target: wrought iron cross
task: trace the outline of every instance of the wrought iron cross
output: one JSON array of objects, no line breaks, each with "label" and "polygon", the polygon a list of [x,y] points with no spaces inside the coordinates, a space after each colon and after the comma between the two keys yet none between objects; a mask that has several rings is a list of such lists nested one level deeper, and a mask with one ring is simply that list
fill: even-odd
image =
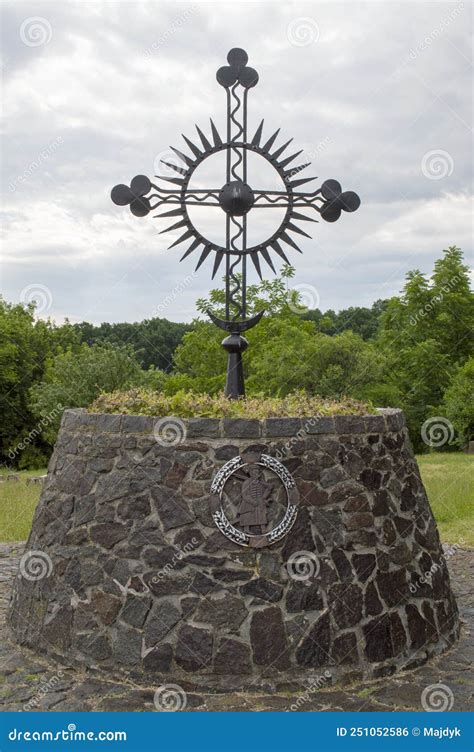
[{"label": "wrought iron cross", "polygon": [[[155,176],[174,185],[173,189],[166,189],[151,182],[147,176],[139,175],[132,179],[130,187],[122,184],[115,186],[111,193],[112,202],[120,206],[128,205],[135,216],[143,217],[158,207],[177,206],[155,216],[178,220],[161,232],[185,230],[170,248],[187,241],[191,241],[181,260],[199,249],[196,271],[210,254],[214,254],[213,279],[225,259],[225,319],[220,319],[209,311],[208,315],[215,324],[228,333],[222,343],[228,354],[227,376],[225,394],[232,399],[245,396],[242,354],[249,344],[241,334],[257,324],[264,310],[247,319],[247,267],[250,260],[261,279],[261,257],[275,273],[272,252],[289,264],[283,245],[301,252],[292,235],[297,234],[310,237],[298,224],[304,221],[318,221],[302,212],[315,209],[325,221],[335,222],[343,211],[353,212],[361,205],[358,195],[351,191],[343,192],[337,180],[326,180],[319,189],[309,193],[299,188],[316,178],[304,178],[299,175],[310,163],[290,167],[291,163],[301,154],[301,150],[288,156],[284,154],[292,139],[280,146],[276,145],[279,129],[265,140],[263,136],[263,119],[250,141],[247,132],[247,103],[249,90],[258,83],[258,72],[247,66],[248,56],[244,50],[235,47],[227,55],[228,65],[217,70],[216,79],[226,92],[227,108],[225,137],[221,136],[212,120],[210,140],[197,125],[198,145],[183,135],[188,150],[187,154],[171,146],[181,163],[177,164],[161,160],[167,167],[177,173],[177,177]],[[216,207],[225,213],[225,244],[219,245],[202,235],[189,218],[188,206]],[[249,247],[247,243],[247,217],[250,210],[281,208],[285,214],[277,230],[263,242]],[[221,188],[193,189],[189,184],[197,168],[209,157],[223,151],[227,158],[225,181]],[[260,155],[272,166],[281,179],[285,190],[260,190],[248,183],[247,160],[249,152]]]}]

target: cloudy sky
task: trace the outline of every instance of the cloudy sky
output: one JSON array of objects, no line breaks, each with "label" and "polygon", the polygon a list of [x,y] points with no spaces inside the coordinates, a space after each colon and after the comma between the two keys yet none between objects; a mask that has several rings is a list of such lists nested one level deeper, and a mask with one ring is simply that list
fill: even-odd
[{"label": "cloudy sky", "polygon": [[[37,299],[40,315],[95,322],[140,320],[158,314],[174,320],[190,320],[195,313],[195,300],[210,289],[211,264],[207,261],[195,275],[192,256],[179,264],[179,249],[166,250],[173,237],[157,234],[162,227],[150,216],[142,220],[110,202],[110,188],[140,173],[154,175],[161,155],[169,156],[169,144],[184,148],[180,133],[191,135],[196,122],[207,132],[210,115],[222,131],[226,97],[214,77],[231,47],[244,47],[261,79],[249,98],[250,131],[265,117],[267,133],[281,126],[282,142],[290,137],[313,163],[312,174],[322,179],[335,178],[361,195],[362,208],[332,224],[312,225],[315,239],[302,242],[303,255],[290,251],[297,270],[295,285],[309,285],[321,309],[363,305],[399,292],[408,269],[429,271],[444,247],[457,243],[472,263],[472,121],[470,45],[473,6],[468,2],[231,2],[87,1],[13,2],[2,5],[4,126],[3,159],[3,232],[2,295],[10,301]],[[194,219],[218,240],[223,216],[220,209],[207,209]],[[272,180],[256,170],[254,181]]]}]

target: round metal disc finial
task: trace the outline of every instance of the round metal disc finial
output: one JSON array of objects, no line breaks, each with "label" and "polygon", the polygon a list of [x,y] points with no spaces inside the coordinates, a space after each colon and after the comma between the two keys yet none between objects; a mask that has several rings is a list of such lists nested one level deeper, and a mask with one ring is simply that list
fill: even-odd
[{"label": "round metal disc finial", "polygon": [[248,57],[247,53],[242,48],[232,48],[227,55],[228,66],[221,67],[217,72],[216,76],[218,83],[225,88],[229,88],[238,82],[244,89],[249,89],[253,87],[257,84],[259,79],[258,74],[253,68],[247,67]]},{"label": "round metal disc finial", "polygon": [[343,192],[340,197],[343,208],[345,211],[350,213],[355,211],[359,208],[360,204],[360,197],[355,192],[351,191]]},{"label": "round metal disc finial", "polygon": [[324,182],[321,187],[321,195],[325,198],[327,203],[323,206],[320,212],[322,218],[328,222],[333,222],[338,220],[342,211],[351,212],[356,211],[360,205],[360,198],[354,191],[348,191],[343,193],[340,183],[332,178]]},{"label": "round metal disc finial", "polygon": [[216,74],[216,78],[219,84],[224,87],[228,88],[232,86],[236,83],[238,76],[238,70],[235,68],[227,66],[222,66],[224,67],[219,68]]},{"label": "round metal disc finial", "polygon": [[133,178],[129,187],[123,184],[116,185],[111,192],[111,199],[117,205],[122,206],[129,205],[131,213],[138,217],[144,217],[150,212],[151,208],[149,199],[145,196],[152,188],[151,182],[147,176],[139,175]]},{"label": "round metal disc finial", "polygon": [[227,56],[227,60],[230,66],[240,69],[247,65],[248,59],[248,54],[243,49],[239,48],[234,48],[229,51]]},{"label": "round metal disc finial", "polygon": [[147,176],[143,175],[136,175],[132,180],[130,186],[132,193],[136,196],[143,196],[147,194],[151,189],[151,182]]},{"label": "round metal disc finial", "polygon": [[140,197],[132,200],[130,204],[130,209],[133,214],[138,217],[144,217],[150,212],[151,208],[149,200],[145,197]]},{"label": "round metal disc finial", "polygon": [[246,67],[239,73],[239,82],[244,88],[248,89],[254,87],[258,82],[259,78],[258,74],[256,70],[250,67]]},{"label": "round metal disc finial", "polygon": [[121,184],[114,186],[111,192],[111,198],[114,203],[119,206],[125,206],[129,204],[134,197],[128,185]]},{"label": "round metal disc finial", "polygon": [[237,180],[228,182],[221,190],[219,194],[219,202],[223,210],[227,213],[233,216],[243,216],[250,210],[254,203],[254,194],[250,187],[242,181]]}]

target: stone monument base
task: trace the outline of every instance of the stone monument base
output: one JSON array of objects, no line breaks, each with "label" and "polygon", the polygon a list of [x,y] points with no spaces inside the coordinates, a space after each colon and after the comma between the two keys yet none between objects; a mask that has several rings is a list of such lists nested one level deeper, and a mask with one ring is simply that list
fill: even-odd
[{"label": "stone monument base", "polygon": [[[14,584],[8,624],[17,642],[72,664],[202,686],[230,687],[342,681],[387,675],[419,665],[452,645],[459,635],[458,615],[439,538],[400,410],[380,410],[378,415],[325,417],[309,419],[166,419],[182,428],[178,441],[157,433],[157,418],[95,414],[69,409],[64,416],[27,546]],[[243,547],[229,540],[215,527],[209,490],[216,471],[231,459],[250,451],[278,459],[294,479],[300,498],[296,520],[283,539],[263,548]]]}]

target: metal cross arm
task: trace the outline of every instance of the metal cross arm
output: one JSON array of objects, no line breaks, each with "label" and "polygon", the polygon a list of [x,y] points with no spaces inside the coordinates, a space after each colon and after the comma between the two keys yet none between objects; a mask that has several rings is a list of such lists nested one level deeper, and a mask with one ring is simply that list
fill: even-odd
[{"label": "metal cross arm", "polygon": [[[312,237],[299,225],[303,222],[316,222],[313,216],[301,212],[314,209],[326,222],[335,222],[343,212],[353,212],[360,206],[360,200],[356,193],[343,190],[336,180],[325,180],[319,189],[308,192],[301,187],[317,178],[300,176],[310,163],[297,163],[301,150],[288,155],[287,151],[292,139],[278,146],[279,130],[264,138],[264,123],[263,119],[252,137],[247,136],[247,105],[249,91],[258,83],[258,73],[247,65],[248,57],[244,50],[235,47],[227,56],[228,65],[217,70],[216,79],[226,92],[226,134],[221,136],[211,119],[209,138],[196,124],[197,138],[193,141],[183,135],[186,151],[170,147],[179,160],[177,164],[162,160],[173,176],[156,175],[159,180],[172,184],[173,188],[164,188],[141,174],[133,178],[129,186],[122,184],[114,187],[111,194],[113,202],[121,206],[128,205],[135,216],[142,217],[157,209],[166,209],[157,218],[168,218],[173,222],[161,232],[183,230],[182,234],[169,247],[189,243],[180,260],[198,250],[197,270],[210,254],[214,259],[212,279],[225,259],[225,319],[219,319],[209,311],[210,319],[229,334],[222,343],[229,354],[227,373],[226,394],[233,398],[245,396],[242,355],[248,344],[241,334],[259,322],[263,311],[247,319],[247,265],[250,260],[261,279],[261,259],[275,272],[273,253],[288,264],[287,247],[301,251],[294,236]],[[215,207],[224,212],[225,224],[224,240],[221,244],[209,239],[198,230],[188,213],[189,206]],[[272,209],[282,209],[282,220],[273,233],[261,243],[249,245],[247,239],[247,218],[254,209]],[[221,187],[195,189],[190,184],[197,169],[208,157],[225,152],[225,174]],[[266,190],[253,186],[248,176],[248,153],[261,156],[278,173],[283,190]]]}]

